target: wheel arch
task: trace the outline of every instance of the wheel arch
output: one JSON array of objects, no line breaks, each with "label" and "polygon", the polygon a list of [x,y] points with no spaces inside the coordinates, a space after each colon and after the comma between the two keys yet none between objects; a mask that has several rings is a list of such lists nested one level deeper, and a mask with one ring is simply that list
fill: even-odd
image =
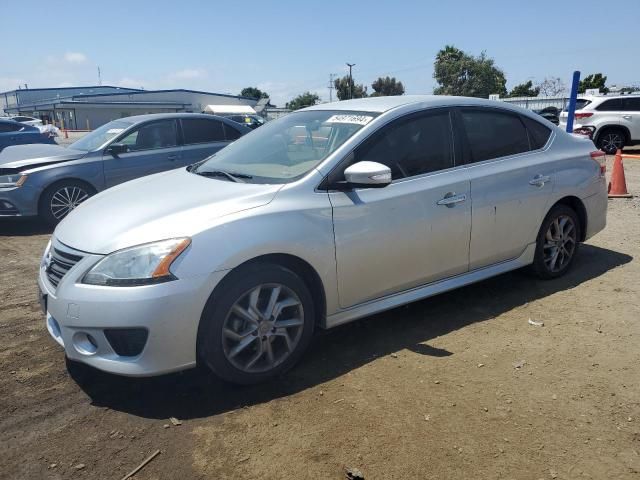
[{"label": "wheel arch", "polygon": [[625,136],[625,145],[629,144],[631,137],[630,130],[626,126],[618,124],[607,124],[607,125],[600,127],[597,131],[595,136],[594,143],[596,143],[600,140],[600,136],[608,130],[618,130],[623,132]]},{"label": "wheel arch", "polygon": [[42,203],[45,193],[54,187],[60,184],[67,182],[76,182],[84,184],[92,190],[92,194],[96,194],[98,192],[98,188],[90,182],[84,179],[71,176],[59,178],[50,183],[45,187],[41,191],[38,197],[38,213],[41,213]]},{"label": "wheel arch", "polygon": [[586,234],[588,218],[586,208],[584,204],[581,199],[575,196],[565,196],[554,203],[548,210],[547,214],[557,205],[565,205],[573,209],[576,213],[578,217],[580,224],[580,237],[579,241],[583,242],[586,238]]},{"label": "wheel arch", "polygon": [[231,273],[248,266],[263,263],[267,263],[279,265],[289,269],[298,275],[308,287],[314,300],[315,316],[315,326],[320,326],[324,325],[324,319],[326,315],[326,294],[323,283],[320,276],[314,268],[305,260],[295,255],[280,253],[271,253],[261,255],[245,261],[230,270],[216,286],[211,293],[202,311],[197,331],[196,350],[196,359],[199,364],[201,361],[201,339],[203,335],[205,326],[203,319],[212,304],[210,300],[214,301]]}]

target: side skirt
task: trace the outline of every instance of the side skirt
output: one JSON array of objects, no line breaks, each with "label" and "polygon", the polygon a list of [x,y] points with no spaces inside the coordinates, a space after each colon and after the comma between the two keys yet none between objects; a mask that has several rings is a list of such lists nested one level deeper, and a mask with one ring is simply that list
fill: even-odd
[{"label": "side skirt", "polygon": [[472,271],[412,289],[367,302],[338,312],[327,317],[323,328],[331,328],[367,316],[400,306],[483,280],[513,270],[529,265],[533,262],[536,244],[532,243],[526,247],[523,253],[517,258]]}]

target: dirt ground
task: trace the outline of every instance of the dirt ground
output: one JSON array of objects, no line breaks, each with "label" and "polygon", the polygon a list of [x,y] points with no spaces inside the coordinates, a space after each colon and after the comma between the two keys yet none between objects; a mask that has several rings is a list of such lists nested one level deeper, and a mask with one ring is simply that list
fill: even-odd
[{"label": "dirt ground", "polygon": [[[68,372],[62,350],[47,334],[36,298],[36,275],[39,259],[50,232],[33,222],[0,222],[0,479],[120,479],[158,448],[162,452],[136,475],[135,479],[252,479],[345,478],[345,468],[358,468],[366,479],[640,479],[640,198],[609,201],[608,228],[582,247],[574,269],[562,279],[542,283],[518,271],[319,334],[300,365],[283,378],[267,385],[243,388],[226,385],[199,370],[150,379],[119,378],[71,365]],[[628,189],[640,196],[640,160],[625,161]],[[178,418],[183,424],[175,426],[169,417]],[[529,325],[529,319],[545,326]]]}]

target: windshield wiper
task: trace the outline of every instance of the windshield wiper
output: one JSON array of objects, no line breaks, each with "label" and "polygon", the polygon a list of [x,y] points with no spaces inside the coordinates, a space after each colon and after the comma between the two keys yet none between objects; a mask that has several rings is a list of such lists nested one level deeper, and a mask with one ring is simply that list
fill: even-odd
[{"label": "windshield wiper", "polygon": [[231,181],[238,183],[245,183],[244,179],[249,179],[253,178],[251,175],[236,173],[227,172],[222,170],[214,170],[212,171],[195,171],[196,174],[206,177],[224,177]]}]

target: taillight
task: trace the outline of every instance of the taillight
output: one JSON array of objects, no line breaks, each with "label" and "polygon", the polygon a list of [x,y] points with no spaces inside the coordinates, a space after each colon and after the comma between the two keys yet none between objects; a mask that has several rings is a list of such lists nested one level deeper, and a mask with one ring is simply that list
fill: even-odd
[{"label": "taillight", "polygon": [[600,150],[597,150],[595,151],[590,152],[590,157],[599,164],[600,168],[600,176],[603,178],[606,172],[606,157],[604,152]]},{"label": "taillight", "polygon": [[590,112],[586,112],[584,113],[575,113],[575,119],[589,118],[590,117],[594,114]]}]

